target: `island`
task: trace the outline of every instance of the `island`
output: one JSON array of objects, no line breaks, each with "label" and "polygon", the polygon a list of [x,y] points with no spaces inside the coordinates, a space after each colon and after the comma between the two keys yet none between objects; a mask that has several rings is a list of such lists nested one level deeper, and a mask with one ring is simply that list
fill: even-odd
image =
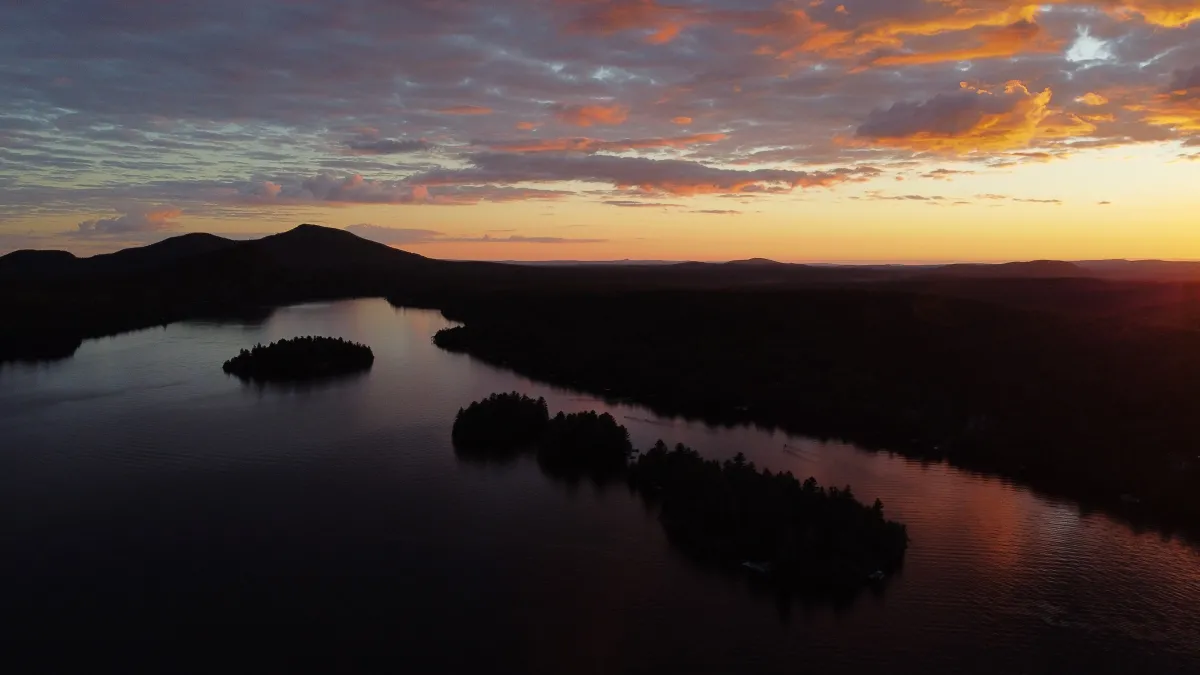
[{"label": "island", "polygon": [[452,440],[457,448],[468,451],[508,453],[517,448],[535,443],[542,438],[548,423],[548,407],[544,398],[533,399],[515,392],[507,393],[495,393],[486,398],[459,409],[453,425]]},{"label": "island", "polygon": [[594,411],[579,412],[567,415],[560,411],[549,423],[538,448],[538,460],[543,469],[550,474],[572,479],[577,479],[586,476],[600,482],[623,475],[633,451],[628,431],[609,414],[599,414]]},{"label": "island", "polygon": [[681,444],[670,449],[661,441],[645,452],[633,450],[627,429],[609,415],[591,411],[567,414],[561,412],[546,421],[546,402],[515,393],[494,395],[460,410],[453,427],[456,447],[462,438],[487,439],[490,452],[510,452],[514,442],[536,455],[539,464],[549,476],[573,480],[588,476],[599,484],[621,478],[656,511],[671,543],[693,558],[728,569],[742,569],[784,590],[837,593],[882,581],[901,567],[909,541],[905,525],[885,519],[883,505],[877,498],[870,507],[857,500],[850,486],[822,488],[813,477],[801,482],[789,472],[779,473],[758,469],[741,454],[723,462],[705,459],[696,451]]},{"label": "island", "polygon": [[870,507],[858,501],[849,486],[822,488],[813,477],[801,482],[790,473],[758,469],[740,453],[725,462],[703,459],[696,451],[681,444],[670,450],[661,440],[628,467],[629,484],[647,500],[659,506],[660,520],[672,543],[690,555],[728,567],[741,566],[787,589],[834,593],[884,580],[901,567],[909,540],[905,525],[885,519],[881,500],[876,499]]},{"label": "island", "polygon": [[265,346],[259,344],[248,350],[244,349],[235,357],[225,362],[222,368],[225,372],[246,380],[267,381],[291,381],[315,379],[355,373],[367,370],[373,365],[374,357],[371,347],[340,338],[305,336],[289,339],[283,339]]}]

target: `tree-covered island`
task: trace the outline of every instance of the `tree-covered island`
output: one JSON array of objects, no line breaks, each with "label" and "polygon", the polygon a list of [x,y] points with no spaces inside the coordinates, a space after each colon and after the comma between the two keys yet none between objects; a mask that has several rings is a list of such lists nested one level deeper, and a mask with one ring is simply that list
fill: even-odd
[{"label": "tree-covered island", "polygon": [[494,394],[459,411],[452,434],[457,448],[470,439],[474,452],[511,453],[515,444],[537,454],[539,465],[552,476],[571,478],[586,476],[601,482],[623,477],[632,490],[657,507],[660,519],[672,543],[690,555],[731,569],[742,565],[781,587],[801,589],[855,587],[886,576],[901,567],[908,542],[906,526],[886,519],[879,499],[870,507],[856,500],[851,488],[822,488],[813,477],[801,482],[791,474],[758,469],[741,455],[723,462],[703,459],[697,452],[680,444],[671,450],[661,441],[643,454],[633,450],[627,429],[608,415],[592,411],[548,417],[545,400],[514,394]]},{"label": "tree-covered island", "polygon": [[243,379],[262,381],[295,381],[349,374],[368,370],[375,360],[371,347],[340,338],[306,336],[280,340],[265,346],[260,344],[248,350],[244,349],[236,356],[223,364],[223,371]]}]

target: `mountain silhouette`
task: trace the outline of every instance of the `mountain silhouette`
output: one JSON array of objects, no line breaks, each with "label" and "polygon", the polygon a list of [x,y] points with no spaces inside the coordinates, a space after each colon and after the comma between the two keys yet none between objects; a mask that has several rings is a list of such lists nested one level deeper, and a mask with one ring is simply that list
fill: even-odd
[{"label": "mountain silhouette", "polygon": [[288,231],[243,243],[245,249],[273,264],[292,268],[303,267],[326,269],[337,268],[376,268],[397,265],[422,265],[433,261],[420,255],[393,248],[384,244],[365,239],[345,230],[309,224],[302,224]]},{"label": "mountain silhouette", "polygon": [[1044,279],[1094,276],[1094,273],[1074,263],[1054,260],[1035,260],[1036,261],[1002,263],[998,264],[952,264],[924,271],[923,276],[974,278],[1035,278]]},{"label": "mountain silhouette", "polygon": [[19,250],[0,258],[0,279],[39,281],[55,280],[129,278],[162,272],[168,276],[200,274],[210,266],[214,272],[229,272],[231,268],[334,270],[377,271],[391,267],[433,262],[426,258],[365,239],[344,230],[308,224],[303,224],[291,230],[259,239],[240,241],[205,233],[191,233],[169,238],[153,244],[82,258],[65,251]]},{"label": "mountain silhouette", "polygon": [[60,276],[74,269],[79,259],[70,252],[58,250],[35,250],[25,249],[15,251],[0,257],[0,280],[8,280],[39,281]]},{"label": "mountain silhouette", "polygon": [[110,275],[115,274],[127,274],[156,269],[192,257],[220,251],[240,244],[241,242],[206,233],[190,233],[166,239],[143,247],[126,249],[111,253],[80,259],[77,265],[83,273],[90,273]]},{"label": "mountain silhouette", "polygon": [[744,260],[736,260],[726,263],[727,265],[738,266],[785,266],[788,264],[765,258],[758,257]]}]

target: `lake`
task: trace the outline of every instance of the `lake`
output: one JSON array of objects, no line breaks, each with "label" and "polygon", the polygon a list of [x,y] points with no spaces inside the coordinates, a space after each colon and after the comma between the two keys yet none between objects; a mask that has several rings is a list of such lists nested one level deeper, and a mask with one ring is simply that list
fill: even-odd
[{"label": "lake", "polygon": [[[54,363],[0,366],[0,534],[4,542],[0,596],[22,631],[62,636],[193,634],[197,624],[219,622],[235,630],[271,623],[319,634],[386,637],[405,672],[629,672],[1014,673],[1200,672],[1200,553],[1196,548],[1039,495],[996,478],[753,428],[713,428],[543,385],[432,346],[430,336],[448,323],[438,312],[394,308],[381,299],[284,307],[259,324],[183,323],[85,342],[72,358]],[[636,446],[683,442],[716,459],[742,452],[756,464],[852,489],[861,501],[883,500],[888,517],[907,523],[912,540],[903,572],[845,606],[784,601],[745,578],[697,564],[671,547],[651,512],[622,486],[569,485],[543,475],[532,458],[499,464],[458,459],[449,440],[456,409],[497,390],[546,396],[552,411],[608,410],[629,428]],[[343,337],[372,345],[377,359],[369,374],[321,384],[285,387],[249,386],[221,372],[221,362],[255,343],[308,334]]]}]

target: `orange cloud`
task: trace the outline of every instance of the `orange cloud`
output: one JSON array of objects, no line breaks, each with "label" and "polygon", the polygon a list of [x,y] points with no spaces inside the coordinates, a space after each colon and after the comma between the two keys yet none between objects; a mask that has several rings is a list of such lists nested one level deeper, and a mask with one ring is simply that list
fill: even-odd
[{"label": "orange cloud", "polygon": [[693,120],[691,117],[683,116],[677,116],[670,121],[674,124],[684,126],[692,124]]},{"label": "orange cloud", "polygon": [[525,131],[535,130],[539,125],[535,122],[524,121],[518,122],[515,126],[516,129],[521,130],[527,130]]},{"label": "orange cloud", "polygon": [[725,139],[728,135],[721,133],[710,133],[666,138],[632,139],[609,141],[587,138],[566,138],[544,139],[487,145],[491,150],[507,152],[571,152],[592,153],[604,151],[609,152],[620,152],[632,150],[666,148],[681,148],[697,144],[712,143]]},{"label": "orange cloud", "polygon": [[662,44],[672,41],[686,26],[706,20],[704,12],[682,7],[659,5],[653,0],[613,0],[609,2],[595,3],[570,25],[576,31],[608,34],[628,30],[650,30],[650,34],[646,36],[645,41],[652,44]]},{"label": "orange cloud", "polygon": [[920,50],[899,54],[879,56],[870,60],[868,64],[878,66],[895,66],[914,65],[993,58],[1008,57],[1023,53],[1046,52],[1058,51],[1062,46],[1061,42],[1049,39],[1043,35],[1040,26],[1029,21],[1021,21],[1004,27],[983,29],[971,32],[974,38],[973,44],[946,50]]},{"label": "orange cloud", "polygon": [[489,115],[495,112],[491,108],[482,106],[468,105],[461,105],[459,106],[453,106],[439,109],[436,111],[443,114],[454,115],[472,116],[483,115]]},{"label": "orange cloud", "polygon": [[1200,132],[1200,65],[1190,70],[1176,72],[1167,91],[1154,97],[1147,103],[1128,106],[1128,109],[1145,113],[1144,120],[1150,124],[1188,132]]},{"label": "orange cloud", "polygon": [[[777,44],[760,46],[758,54],[772,54],[781,59],[791,59],[803,54],[810,54],[826,58],[847,59],[867,57],[867,65],[889,66],[922,64],[961,60],[1007,57],[1026,52],[1049,52],[1060,48],[1061,44],[1044,36],[1035,21],[1040,9],[1036,4],[987,5],[973,8],[966,0],[946,0],[941,5],[946,11],[918,18],[888,17],[872,20],[852,28],[838,29],[811,18],[805,10],[795,9],[761,16],[755,24],[742,26],[738,32],[767,37]],[[937,47],[910,45],[912,39],[938,37]]]},{"label": "orange cloud", "polygon": [[905,102],[874,111],[858,129],[856,135],[860,142],[869,145],[958,154],[982,151],[1010,150],[1026,147],[1038,139],[1088,135],[1096,126],[1075,116],[1049,110],[1052,93],[1049,88],[1034,94],[1020,81],[1010,81],[1000,94],[974,88],[964,83],[959,92],[939,95],[923,103]]},{"label": "orange cloud", "polygon": [[469,186],[485,184],[554,183],[573,181],[605,183],[617,188],[655,194],[687,195],[753,193],[785,193],[797,188],[826,187],[848,182],[862,182],[878,177],[882,172],[875,167],[861,166],[820,171],[802,171],[779,169],[740,170],[717,167],[685,160],[589,154],[585,155],[541,153],[481,153],[469,157],[470,167],[462,169],[440,169],[409,177],[410,182],[423,185],[456,185]]},{"label": "orange cloud", "polygon": [[556,117],[564,123],[580,127],[590,127],[596,125],[618,125],[624,122],[628,116],[628,107],[613,104],[608,106],[600,105],[559,105],[554,108]]},{"label": "orange cloud", "polygon": [[1125,18],[1139,16],[1147,23],[1169,28],[1182,28],[1195,21],[1200,20],[1200,2],[1192,0],[1110,0],[1106,3],[1115,15]]},{"label": "orange cloud", "polygon": [[1075,101],[1090,106],[1101,106],[1106,104],[1110,101],[1108,98],[1100,94],[1092,92],[1089,92],[1075,99]]}]

